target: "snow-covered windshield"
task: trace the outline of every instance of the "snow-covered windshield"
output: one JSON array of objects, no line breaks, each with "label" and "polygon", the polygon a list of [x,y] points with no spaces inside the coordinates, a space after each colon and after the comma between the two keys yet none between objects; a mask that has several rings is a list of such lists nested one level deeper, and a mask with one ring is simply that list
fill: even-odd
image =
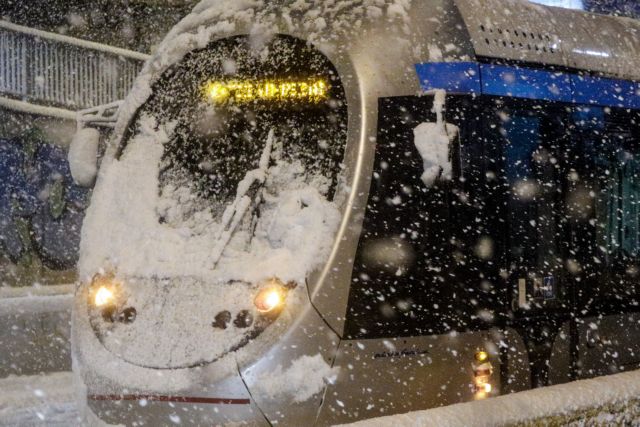
[{"label": "snow-covered windshield", "polygon": [[214,221],[219,222],[226,205],[235,198],[238,185],[248,172],[256,167],[270,132],[274,132],[274,154],[287,163],[295,159],[303,163],[308,174],[325,177],[324,190],[330,200],[335,188],[346,130],[344,96],[335,70],[324,56],[301,41],[289,37],[279,36],[263,47],[245,37],[237,37],[216,42],[205,49],[193,52],[172,68],[156,83],[152,97],[138,114],[157,117],[160,125],[174,122],[172,136],[165,146],[160,172],[160,192],[169,197],[177,191],[182,195],[186,189],[195,196],[189,207],[182,209],[178,218],[169,209],[159,213],[160,221],[179,226],[206,207]]},{"label": "snow-covered windshield", "polygon": [[[252,272],[244,268],[216,266],[215,250],[226,250],[227,265],[251,264],[245,258],[264,241],[265,249],[291,249],[296,261],[274,263],[259,274],[284,275],[283,280],[303,279],[309,267],[306,256],[291,248],[272,233],[293,229],[284,222],[293,220],[283,205],[285,196],[298,201],[301,192],[313,192],[321,203],[330,203],[336,190],[346,140],[347,118],[344,92],[336,71],[326,57],[306,43],[290,37],[276,36],[257,45],[257,40],[242,36],[213,42],[207,48],[191,52],[160,76],[147,103],[136,113],[121,144],[117,161],[103,168],[86,222],[80,270],[82,275],[93,275],[97,269],[114,269],[125,275],[167,277],[191,275],[227,280],[253,280]],[[224,234],[236,237],[229,248],[216,247],[216,243]],[[264,170],[260,171],[260,158],[264,155],[270,133],[272,144]],[[313,203],[307,193],[306,202],[295,202],[304,208]],[[254,254],[261,262],[267,258],[263,250]],[[231,217],[242,221],[231,231]],[[309,225],[306,236],[320,229]],[[269,232],[260,236],[260,224]],[[217,87],[224,96],[215,96]],[[245,195],[252,205],[246,206]],[[112,224],[106,230],[102,223]]]}]

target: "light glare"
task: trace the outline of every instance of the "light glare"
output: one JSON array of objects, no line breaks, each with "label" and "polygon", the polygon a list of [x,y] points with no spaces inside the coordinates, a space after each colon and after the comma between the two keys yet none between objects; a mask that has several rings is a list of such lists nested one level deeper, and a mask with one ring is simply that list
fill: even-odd
[{"label": "light glare", "polygon": [[284,303],[284,292],[280,287],[276,286],[271,286],[261,290],[256,296],[254,300],[255,305],[257,310],[261,313],[268,313],[273,311],[279,307]]},{"label": "light glare", "polygon": [[548,6],[552,6],[570,9],[584,10],[584,4],[583,0],[529,0],[530,2],[544,5]]},{"label": "light glare", "polygon": [[478,351],[475,355],[476,360],[479,362],[483,362],[487,360],[488,359],[488,355],[487,352],[483,351]]},{"label": "light glare", "polygon": [[114,297],[113,292],[108,289],[107,287],[103,286],[101,286],[96,293],[94,301],[96,306],[100,307],[101,306],[108,304],[108,303],[113,301]]}]

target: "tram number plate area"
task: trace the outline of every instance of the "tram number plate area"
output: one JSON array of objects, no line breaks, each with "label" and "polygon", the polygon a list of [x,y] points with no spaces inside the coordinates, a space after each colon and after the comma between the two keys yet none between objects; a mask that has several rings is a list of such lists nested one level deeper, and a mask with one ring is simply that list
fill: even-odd
[{"label": "tram number plate area", "polygon": [[518,308],[524,309],[529,308],[529,301],[542,301],[551,300],[556,298],[556,285],[554,276],[544,276],[546,277],[518,278],[517,284],[518,290]]}]

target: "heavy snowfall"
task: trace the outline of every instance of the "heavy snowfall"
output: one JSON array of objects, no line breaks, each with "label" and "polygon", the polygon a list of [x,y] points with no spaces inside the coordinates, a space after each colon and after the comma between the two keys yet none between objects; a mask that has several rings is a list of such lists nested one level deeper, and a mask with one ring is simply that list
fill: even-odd
[{"label": "heavy snowfall", "polygon": [[509,426],[513,425],[640,426],[640,2],[623,0],[3,0],[0,11],[0,426]]}]

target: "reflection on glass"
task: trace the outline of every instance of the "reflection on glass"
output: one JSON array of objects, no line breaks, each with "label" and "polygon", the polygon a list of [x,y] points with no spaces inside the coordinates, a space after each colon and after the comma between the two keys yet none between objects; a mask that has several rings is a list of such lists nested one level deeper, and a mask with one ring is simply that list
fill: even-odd
[{"label": "reflection on glass", "polygon": [[541,117],[514,115],[503,126],[507,142],[505,149],[505,172],[511,189],[509,199],[509,221],[510,249],[515,261],[520,265],[532,268],[540,273],[548,273],[555,263],[557,249],[554,243],[557,229],[554,210],[555,204],[554,200],[555,174],[554,159],[549,151],[550,137],[542,131]]},{"label": "reflection on glass", "polygon": [[597,163],[601,169],[601,183],[600,194],[596,211],[597,217],[598,242],[601,249],[605,251],[607,255],[637,256],[639,251],[640,223],[640,209],[638,205],[640,197],[640,164],[625,142],[632,143],[632,135],[623,133],[609,133],[606,143],[611,146],[610,150],[600,152],[597,158]]},{"label": "reflection on glass", "polygon": [[582,0],[528,0],[531,2],[544,5],[551,6],[573,9],[584,10],[584,5]]}]

